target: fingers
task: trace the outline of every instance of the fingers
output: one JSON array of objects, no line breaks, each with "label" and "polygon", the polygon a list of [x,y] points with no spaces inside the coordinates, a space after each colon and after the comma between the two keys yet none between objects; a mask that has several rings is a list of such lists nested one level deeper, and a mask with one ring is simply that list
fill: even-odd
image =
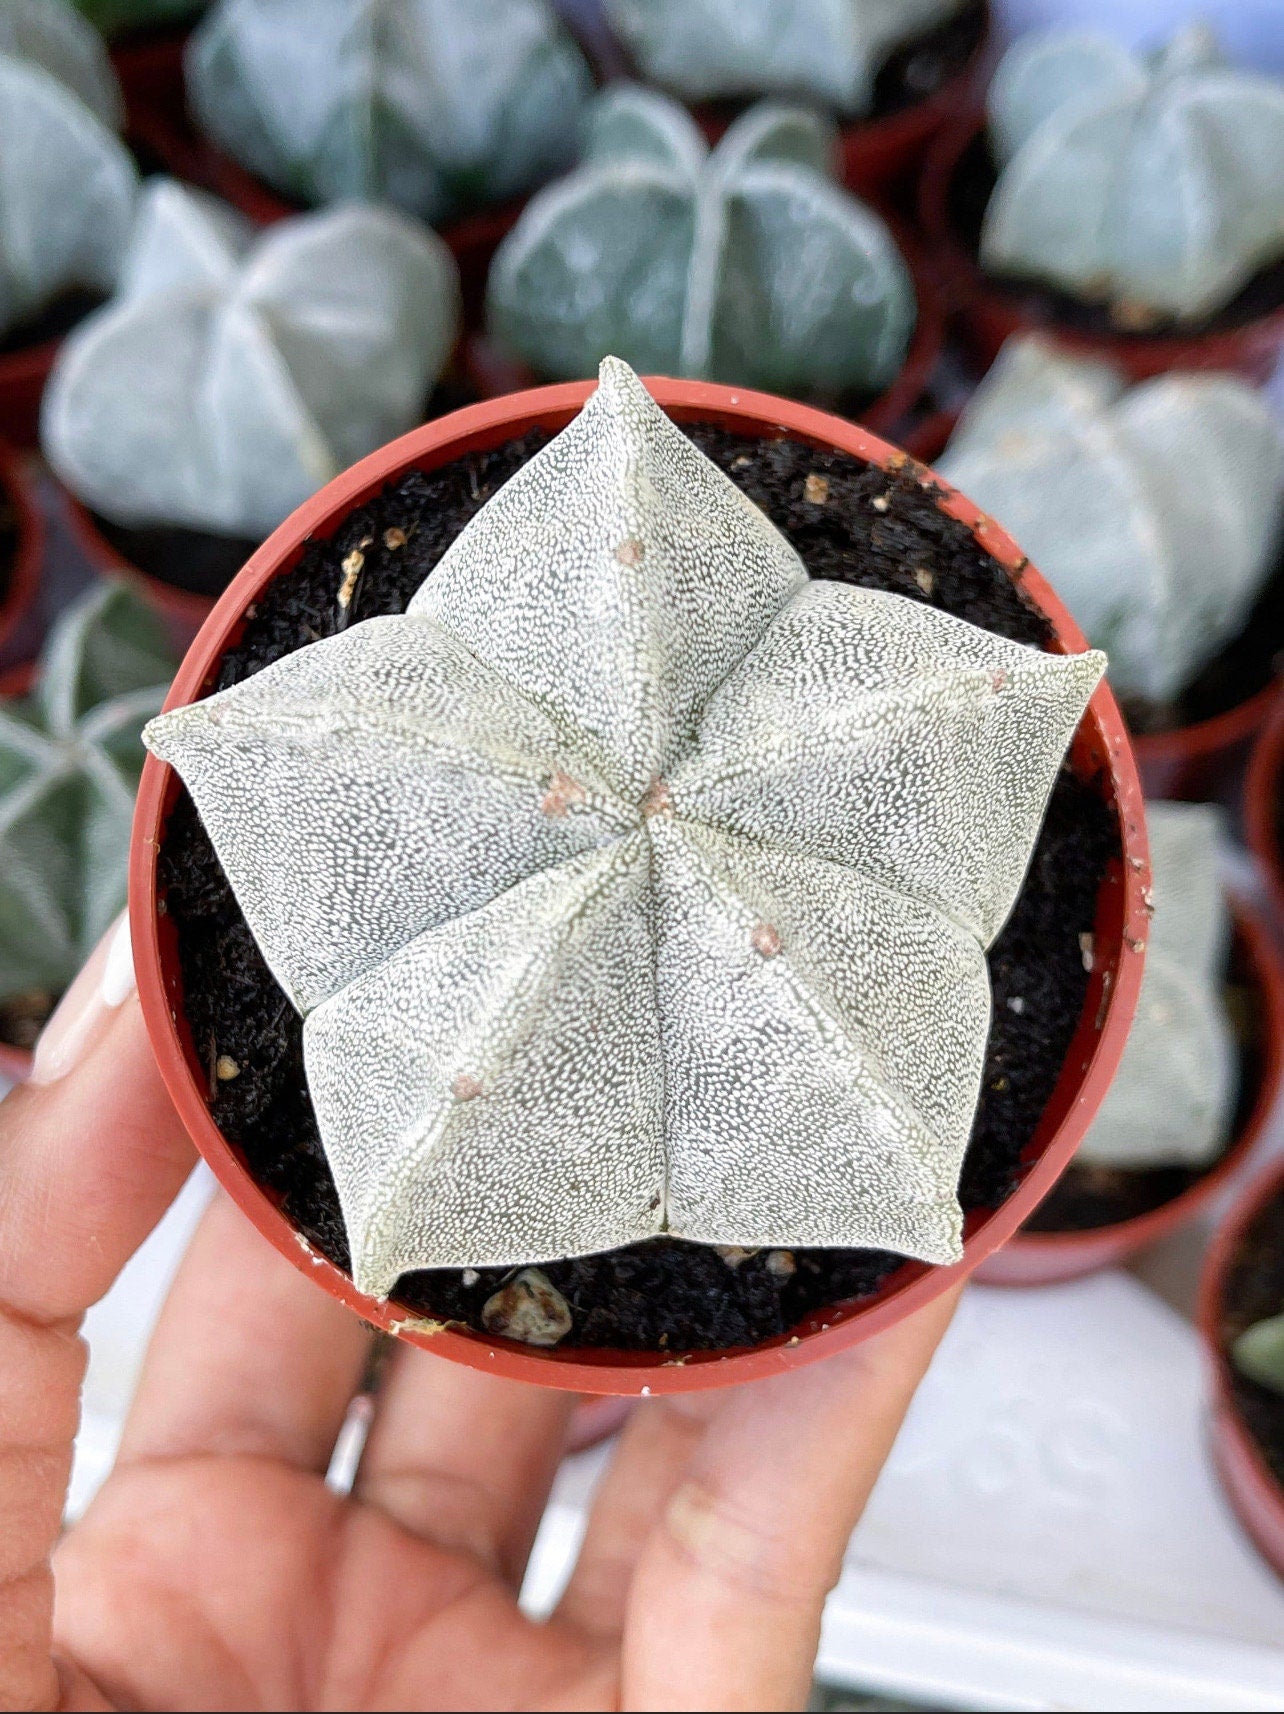
[{"label": "fingers", "polygon": [[843,1552],[958,1297],[952,1293],[881,1336],[821,1364],[724,1394],[675,1485],[663,1468],[651,1478],[668,1491],[638,1559],[628,1602],[622,1656],[624,1706],[639,1709],[778,1709],[805,1705],[818,1641],[824,1600],[840,1573]]},{"label": "fingers", "polygon": [[397,1353],[384,1386],[356,1485],[357,1497],[387,1513],[412,1532],[449,1548],[469,1552],[517,1589],[563,1452],[574,1395],[501,1379],[406,1348]]},{"label": "fingers", "polygon": [[273,1250],[226,1197],[219,1194],[204,1217],[178,1273],[149,1348],[118,1461],[124,1465],[147,1459],[217,1454],[258,1456],[321,1472],[325,1471],[347,1408],[359,1384],[370,1346],[370,1329]]},{"label": "fingers", "polygon": [[15,1091],[0,1106],[0,1588],[0,1707],[47,1706],[59,1692],[50,1658],[51,1584],[47,1562],[60,1526],[86,1354],[77,1333],[80,1315],[101,1296],[179,1190],[195,1158],[157,1075],[133,990],[127,931],[111,933],[63,1001],[37,1052],[37,1082]]}]

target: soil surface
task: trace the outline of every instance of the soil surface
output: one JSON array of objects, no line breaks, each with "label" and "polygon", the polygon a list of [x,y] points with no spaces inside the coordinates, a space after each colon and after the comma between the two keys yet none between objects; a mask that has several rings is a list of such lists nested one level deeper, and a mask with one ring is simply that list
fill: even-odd
[{"label": "soil surface", "polygon": [[[337,1201],[303,1080],[300,1020],[267,971],[189,799],[183,796],[167,825],[159,867],[166,907],[177,925],[187,1016],[198,1051],[210,1066],[211,1111],[224,1134],[242,1149],[258,1181],[279,1197],[290,1220],[329,1258],[346,1269],[349,1255]],[[1103,872],[1120,851],[1118,826],[1097,790],[1062,771],[1022,894],[989,959],[995,1004],[981,1098],[959,1193],[968,1210],[997,1207],[1023,1175],[1022,1157],[1057,1080],[1087,994],[1080,935],[1092,931]],[[841,454],[816,451],[794,441],[754,442],[699,424],[687,432],[771,517],[795,545],[812,575],[892,590],[1033,646],[1046,644],[1051,629],[1008,575],[908,472],[894,477]],[[787,1331],[811,1312],[870,1293],[903,1263],[897,1256],[866,1250],[800,1250],[792,1272],[772,1272],[761,1252],[733,1267],[713,1248],[657,1239],[619,1251],[550,1265],[543,1269],[571,1306],[573,1327],[563,1344],[671,1351],[748,1345]],[[359,543],[366,555],[351,618],[401,611],[466,522],[546,438],[535,434],[429,473],[409,473],[352,516],[332,539],[309,544],[298,567],[265,590],[219,674],[220,689],[338,628],[342,559]],[[403,1277],[394,1296],[414,1312],[481,1328],[481,1308],[510,1270],[420,1272]],[[220,1083],[212,1068],[223,1055],[236,1063],[237,1076]],[[828,483],[824,504],[806,498],[808,477]]]},{"label": "soil surface", "polygon": [[11,329],[0,338],[0,357],[9,356],[35,348],[64,336],[90,313],[102,305],[105,297],[100,293],[77,289],[65,292],[36,316]]},{"label": "soil surface", "polygon": [[[1263,1209],[1246,1234],[1226,1280],[1220,1334],[1226,1350],[1242,1332],[1259,1321],[1284,1312],[1284,1191]],[[1246,1425],[1261,1448],[1277,1480],[1284,1486],[1284,1397],[1241,1376],[1231,1364],[1233,1397]]]},{"label": "soil surface", "polygon": [[1112,1225],[1141,1216],[1167,1204],[1214,1171],[1240,1137],[1255,1105],[1264,1072],[1264,1004],[1260,990],[1254,985],[1251,966],[1241,941],[1233,945],[1225,992],[1227,1010],[1234,1031],[1238,1055],[1237,1094],[1225,1146],[1211,1164],[1199,1169],[1175,1167],[1134,1171],[1072,1162],[1047,1198],[1024,1227],[1024,1231],[1047,1233],[1082,1231]]}]

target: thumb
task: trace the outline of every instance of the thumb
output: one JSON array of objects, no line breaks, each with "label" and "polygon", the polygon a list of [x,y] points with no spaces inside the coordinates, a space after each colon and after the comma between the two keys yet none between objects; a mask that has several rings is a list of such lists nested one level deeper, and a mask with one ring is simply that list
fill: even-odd
[{"label": "thumb", "polygon": [[123,917],[99,947],[62,1002],[38,1045],[31,1082],[0,1103],[0,1582],[0,1707],[52,1707],[60,1695],[50,1652],[52,1581],[48,1561],[61,1525],[86,1355],[78,1325],[172,1201],[193,1164],[193,1152],[161,1083],[145,1033],[134,987],[127,923]]}]

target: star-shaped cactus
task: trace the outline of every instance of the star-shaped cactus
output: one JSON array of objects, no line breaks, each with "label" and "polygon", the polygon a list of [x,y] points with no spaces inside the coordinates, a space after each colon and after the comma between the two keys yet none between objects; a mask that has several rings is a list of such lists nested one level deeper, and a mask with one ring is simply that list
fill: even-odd
[{"label": "star-shaped cactus", "polygon": [[506,484],[463,531],[401,616],[374,619],[291,655],[237,686],[151,723],[145,739],[185,780],[270,968],[303,1015],[307,1078],[347,1225],[357,1285],[379,1295],[415,1267],[527,1263],[614,1247],[662,1233],[730,1245],[875,1245],[941,1263],[959,1256],[958,1176],[973,1117],[991,1008],[985,954],[1019,889],[1052,784],[1105,658],[1037,653],[903,598],[809,578],[792,547],[661,411],[627,365],[609,359],[583,413]]}]

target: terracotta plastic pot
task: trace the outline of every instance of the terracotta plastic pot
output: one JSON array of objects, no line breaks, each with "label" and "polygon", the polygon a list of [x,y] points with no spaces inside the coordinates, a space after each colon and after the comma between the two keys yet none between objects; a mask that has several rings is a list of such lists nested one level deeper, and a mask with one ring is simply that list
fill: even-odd
[{"label": "terracotta plastic pot", "polygon": [[14,513],[17,527],[17,544],[6,591],[0,604],[0,659],[4,656],[34,605],[39,592],[45,549],[45,528],[43,515],[24,464],[12,449],[0,442],[0,484]]},{"label": "terracotta plastic pot", "polygon": [[[30,1073],[32,1061],[32,1052],[0,1040],[0,1077],[14,1084],[25,1081]],[[27,696],[35,680],[36,661],[29,661],[0,672],[0,700]]]},{"label": "terracotta plastic pot", "polygon": [[931,258],[966,337],[979,360],[988,368],[1007,339],[1016,334],[1040,333],[1070,353],[1110,361],[1135,381],[1178,370],[1215,370],[1236,372],[1260,384],[1268,379],[1284,346],[1284,305],[1243,325],[1215,332],[1137,336],[1087,332],[1061,324],[1016,287],[1008,288],[986,275],[956,231],[950,215],[950,192],[961,162],[985,126],[984,116],[972,111],[939,133],[929,150],[919,187],[919,221],[931,244]]},{"label": "terracotta plastic pot", "polygon": [[1284,1577],[1284,1491],[1240,1415],[1235,1401],[1231,1365],[1222,1337],[1226,1284],[1244,1238],[1261,1213],[1284,1191],[1284,1162],[1279,1162],[1247,1189],[1218,1232],[1207,1255],[1201,1279],[1197,1320],[1211,1371],[1211,1436],[1214,1462],[1225,1491],[1239,1519],[1268,1562]]},{"label": "terracotta plastic pot", "polygon": [[1271,901],[1277,929],[1284,930],[1284,846],[1280,829],[1284,826],[1284,688],[1283,684],[1277,691],[1272,708],[1252,755],[1245,786],[1245,817],[1248,842],[1261,867]]},{"label": "terracotta plastic pot", "polygon": [[1241,896],[1231,899],[1237,947],[1245,960],[1261,1011],[1261,1065],[1251,1109],[1232,1145],[1215,1167],[1167,1203],[1135,1218],[1092,1229],[1060,1232],[1019,1231],[1003,1248],[990,1257],[976,1275],[983,1283],[1013,1286],[1038,1286],[1076,1278],[1118,1263],[1184,1227],[1208,1209],[1254,1153],[1276,1112],[1284,1079],[1284,966],[1267,923]]},{"label": "terracotta plastic pot", "polygon": [[171,644],[180,656],[189,647],[214,607],[213,598],[181,589],[146,573],[123,556],[101,531],[89,511],[64,488],[66,513],[72,534],[81,553],[99,575],[123,579],[162,617]]},{"label": "terracotta plastic pot", "polygon": [[[1149,870],[1141,791],[1123,722],[1107,687],[1096,691],[1071,751],[1071,766],[1099,783],[1119,821],[1123,852],[1103,881],[1094,931],[1100,958],[1056,1089],[1028,1147],[1026,1177],[1002,1208],[968,1216],[963,1261],[940,1269],[908,1261],[871,1297],[812,1315],[790,1332],[749,1350],[698,1352],[680,1361],[659,1354],[581,1349],[544,1351],[416,1320],[406,1311],[356,1292],[351,1279],[306,1244],[214,1123],[206,1098],[207,1074],[185,1020],[175,923],[159,906],[157,863],[166,823],[181,792],[176,774],[149,756],[141,782],[131,855],[130,910],[141,1003],[162,1074],[189,1133],[232,1198],[282,1254],[370,1322],[446,1357],[486,1371],[592,1394],[677,1392],[727,1384],[790,1370],[885,1329],[960,1281],[1012,1235],[1051,1187],[1078,1145],[1114,1075],[1136,1005],[1149,922],[1144,902]],[[240,634],[243,613],[269,582],[297,566],[306,542],[332,535],[350,513],[408,468],[433,468],[539,428],[556,432],[578,413],[594,384],[573,382],[474,406],[421,428],[366,459],[322,490],[268,539],[221,598],[179,671],[166,706],[181,706],[207,693],[224,653]],[[647,384],[676,420],[711,421],[742,435],[772,439],[786,436],[892,468],[903,467],[906,455],[848,422],[778,398],[696,382],[653,380]],[[1053,623],[1061,650],[1075,653],[1086,646],[1072,620],[1014,543],[962,496],[951,492],[941,498],[943,509],[969,526]]]},{"label": "terracotta plastic pot", "polygon": [[[1213,717],[1171,731],[1134,735],[1133,746],[1147,798],[1199,802],[1221,800],[1247,761],[1254,739],[1262,729],[1284,690],[1277,678],[1245,701]],[[918,460],[930,464],[943,453],[957,423],[959,411],[939,411],[924,419],[906,438],[905,447]]]},{"label": "terracotta plastic pot", "polygon": [[[860,413],[859,422],[881,437],[894,433],[926,394],[935,374],[944,347],[947,321],[943,295],[923,260],[921,244],[903,228],[897,227],[894,234],[913,275],[918,307],[916,326],[903,364],[893,383]],[[463,367],[469,383],[482,398],[496,398],[537,386],[541,378],[519,361],[509,360],[481,332],[466,337],[463,348]]]}]

